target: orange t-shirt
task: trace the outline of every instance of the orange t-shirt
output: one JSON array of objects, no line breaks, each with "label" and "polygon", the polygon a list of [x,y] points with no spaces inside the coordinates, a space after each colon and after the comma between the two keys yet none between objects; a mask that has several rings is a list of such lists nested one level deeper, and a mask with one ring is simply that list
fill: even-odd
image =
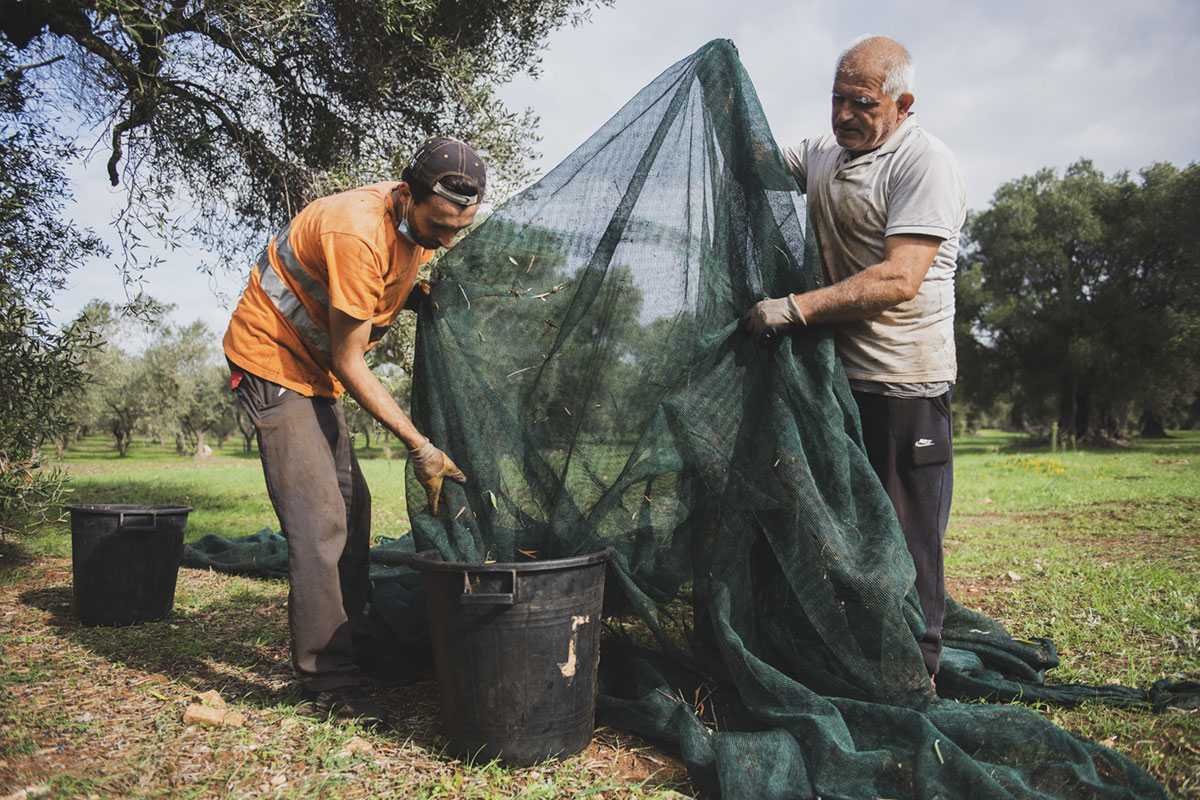
[{"label": "orange t-shirt", "polygon": [[[354,318],[369,321],[380,330],[390,325],[404,306],[420,266],[434,254],[398,235],[391,197],[395,181],[369,185],[316,200],[304,208],[289,224],[287,242],[305,273],[328,294],[328,304]],[[308,396],[340,397],[344,389],[331,370],[331,357],[305,338],[263,289],[261,270],[256,267],[234,312],[223,341],[224,352],[232,362],[258,376]],[[274,239],[267,248],[271,267],[302,306],[292,313],[309,316],[300,322],[313,325],[327,336],[329,332],[329,307],[303,289],[281,261]]]}]

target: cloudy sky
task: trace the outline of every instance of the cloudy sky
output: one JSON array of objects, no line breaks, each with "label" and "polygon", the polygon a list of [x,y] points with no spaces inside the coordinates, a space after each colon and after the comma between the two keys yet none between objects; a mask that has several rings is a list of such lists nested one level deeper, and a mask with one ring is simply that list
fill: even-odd
[{"label": "cloudy sky", "polygon": [[[887,34],[907,45],[916,62],[915,111],[919,122],[949,145],[959,159],[967,186],[969,209],[984,209],[1000,184],[1047,166],[1060,170],[1084,156],[1108,174],[1166,161],[1182,166],[1200,159],[1200,2],[1193,0],[934,0],[834,2],[806,0],[617,0],[614,7],[595,10],[589,23],[553,34],[537,80],[519,79],[501,94],[513,108],[531,107],[541,116],[541,172],[555,166],[659,73],[715,37],[734,40],[778,141],[784,145],[829,128],[829,93],[835,57],[852,38],[865,33]],[[177,322],[204,319],[217,335],[224,330],[231,309],[244,278],[211,279],[196,272],[198,253],[163,253],[165,263],[146,278],[146,290],[155,297],[178,305]],[[124,299],[114,266],[99,261],[73,275],[72,287],[60,296],[55,319],[69,319],[89,298]],[[75,173],[78,205],[67,211],[86,224],[101,230],[114,213],[101,158]]]}]

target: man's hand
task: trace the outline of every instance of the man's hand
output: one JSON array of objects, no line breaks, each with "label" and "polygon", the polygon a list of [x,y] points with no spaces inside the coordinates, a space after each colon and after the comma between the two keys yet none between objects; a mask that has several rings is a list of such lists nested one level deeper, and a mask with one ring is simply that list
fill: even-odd
[{"label": "man's hand", "polygon": [[793,295],[789,294],[782,298],[763,300],[756,304],[743,318],[743,322],[746,326],[750,335],[757,339],[769,330],[782,326],[794,324],[807,325],[805,318],[797,306]]},{"label": "man's hand", "polygon": [[415,282],[405,302],[404,309],[410,311],[417,312],[421,304],[425,302],[431,295],[432,285],[428,280],[420,279]]},{"label": "man's hand", "polygon": [[466,483],[466,477],[448,456],[427,440],[421,447],[408,451],[408,456],[413,465],[415,476],[425,490],[433,515],[437,514],[442,484],[446,477],[460,483]]}]

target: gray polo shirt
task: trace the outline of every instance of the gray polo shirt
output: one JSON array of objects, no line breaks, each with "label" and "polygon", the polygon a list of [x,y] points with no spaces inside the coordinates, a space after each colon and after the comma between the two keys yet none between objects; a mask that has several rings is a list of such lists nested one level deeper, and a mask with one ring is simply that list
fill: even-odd
[{"label": "gray polo shirt", "polygon": [[784,148],[785,159],[808,200],[808,211],[816,233],[826,280],[836,283],[883,261],[885,236],[897,234],[923,234],[943,239],[916,297],[866,319],[837,326],[836,343],[849,380],[888,383],[933,383],[954,381],[956,374],[954,335],[954,277],[960,230],[965,218],[965,189],[955,157],[943,143],[919,127],[911,114],[880,148],[854,159],[830,134],[804,140],[799,146]]}]

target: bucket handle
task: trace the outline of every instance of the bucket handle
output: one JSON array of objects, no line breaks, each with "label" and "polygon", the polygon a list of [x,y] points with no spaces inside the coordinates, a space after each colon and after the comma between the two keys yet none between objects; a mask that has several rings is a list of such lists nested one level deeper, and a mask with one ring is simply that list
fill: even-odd
[{"label": "bucket handle", "polygon": [[[156,515],[152,512],[118,512],[118,531],[141,532],[152,532],[156,530]],[[127,524],[127,515],[134,518],[149,517],[150,525],[137,525]]]},{"label": "bucket handle", "polygon": [[472,591],[471,582],[471,572],[463,570],[463,590],[459,597],[460,605],[488,604],[493,605],[514,605],[517,601],[518,587],[516,569],[501,571],[488,571],[488,575],[507,574],[511,579],[511,591],[507,593],[480,593]]}]

